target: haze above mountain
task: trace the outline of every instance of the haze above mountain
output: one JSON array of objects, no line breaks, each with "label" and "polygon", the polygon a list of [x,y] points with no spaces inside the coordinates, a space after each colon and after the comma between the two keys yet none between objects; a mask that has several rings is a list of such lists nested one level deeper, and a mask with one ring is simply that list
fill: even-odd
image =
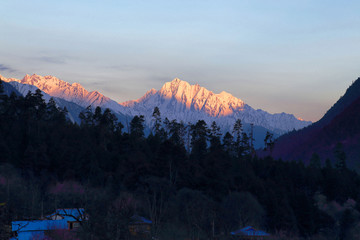
[{"label": "haze above mountain", "polygon": [[2,80],[6,82],[15,82],[35,86],[47,94],[76,104],[84,108],[90,105],[93,107],[99,106],[103,108],[109,108],[115,112],[129,117],[129,119],[136,115],[144,115],[146,120],[146,124],[151,130],[152,122],[152,114],[155,107],[159,107],[163,120],[166,116],[169,120],[183,121],[185,123],[194,123],[199,120],[204,120],[210,125],[212,121],[216,121],[223,131],[231,131],[234,123],[237,119],[241,119],[244,125],[245,130],[249,128],[249,124],[254,124],[255,128],[255,136],[259,131],[264,135],[267,129],[278,135],[280,135],[294,129],[300,129],[310,124],[311,122],[299,120],[294,115],[283,113],[272,114],[260,109],[256,110],[251,107],[240,99],[224,91],[218,94],[213,93],[205,88],[198,85],[190,85],[189,83],[176,78],[173,81],[165,83],[160,90],[151,89],[141,98],[122,103],[118,103],[96,91],[89,92],[78,83],[71,84],[52,76],[41,76],[35,74],[31,75],[27,75],[21,80],[13,78],[6,79],[2,76]]}]

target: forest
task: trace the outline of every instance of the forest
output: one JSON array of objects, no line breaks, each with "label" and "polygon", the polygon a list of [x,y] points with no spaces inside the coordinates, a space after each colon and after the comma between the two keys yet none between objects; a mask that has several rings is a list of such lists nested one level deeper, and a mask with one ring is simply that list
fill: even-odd
[{"label": "forest", "polygon": [[59,109],[52,99],[46,104],[40,90],[22,97],[15,94],[8,96],[2,90],[0,83],[0,236],[9,238],[5,229],[12,221],[37,219],[60,208],[84,208],[89,219],[82,222],[80,231],[65,239],[130,239],[128,225],[131,217],[135,214],[149,218],[152,222],[150,239],[227,239],[230,232],[246,226],[252,226],[270,233],[272,239],[360,239],[360,176],[346,166],[347,158],[340,144],[332,151],[337,161],[323,160],[315,152],[306,166],[302,160],[284,161],[270,157],[275,142],[269,133],[264,140],[267,156],[260,158],[253,148],[251,135],[243,131],[241,120],[236,120],[232,131],[223,135],[215,122],[209,126],[200,119],[195,125],[162,119],[158,109],[154,108],[152,132],[146,137],[144,133],[144,116],[136,116],[125,126],[117,121],[116,117],[109,109],[93,108],[89,107],[80,114],[81,124],[72,123],[66,116],[66,109]]}]

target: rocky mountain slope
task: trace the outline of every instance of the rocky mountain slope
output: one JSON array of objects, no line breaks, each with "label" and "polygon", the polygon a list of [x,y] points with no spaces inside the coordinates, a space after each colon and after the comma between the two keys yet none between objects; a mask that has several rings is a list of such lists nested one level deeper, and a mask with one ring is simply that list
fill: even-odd
[{"label": "rocky mountain slope", "polygon": [[152,111],[156,106],[159,107],[161,114],[170,120],[175,119],[186,122],[194,122],[199,119],[203,119],[208,123],[215,121],[223,128],[229,130],[233,125],[236,119],[241,119],[244,123],[262,127],[270,130],[278,134],[282,134],[294,129],[299,129],[309,125],[312,122],[302,121],[296,118],[291,114],[282,113],[278,114],[271,114],[260,109],[256,110],[243,102],[243,101],[224,91],[218,94],[216,94],[198,85],[192,85],[179,79],[174,79],[173,81],[165,83],[159,91],[152,89],[145,94],[142,98],[135,100],[122,103],[123,106],[127,107],[131,115],[135,115],[142,114],[151,119]]},{"label": "rocky mountain slope", "polygon": [[[81,123],[80,122],[79,116],[80,112],[84,110],[84,108],[72,102],[70,102],[60,98],[50,96],[50,95],[43,92],[43,97],[45,101],[46,102],[47,102],[52,98],[54,99],[58,107],[62,108],[66,108],[68,112],[67,117],[73,122]],[[38,88],[34,86],[26,84],[22,84],[14,81],[11,82],[5,82],[4,84],[5,92],[8,96],[9,95],[13,92],[17,95],[27,96],[25,95],[30,91],[31,93],[35,93],[35,92]]]},{"label": "rocky mountain slope", "polygon": [[360,91],[360,77],[347,89],[345,94],[329,109],[322,119],[308,127],[301,130],[289,133],[282,136],[278,139],[273,151],[273,156],[285,160],[301,160],[308,164],[313,153],[319,154],[323,164],[328,157],[334,163],[336,160],[334,152],[338,143],[342,144],[344,152],[346,153],[349,166],[355,167],[359,164],[360,158]]},{"label": "rocky mountain slope", "polygon": [[32,75],[26,75],[22,80],[11,78],[8,79],[4,78],[4,82],[17,82],[23,84],[33,85],[49,95],[55,97],[63,99],[67,101],[75,103],[80,106],[85,107],[90,106],[99,106],[103,108],[109,108],[120,112],[124,111],[124,108],[116,102],[96,91],[89,92],[78,83],[71,84],[52,76],[42,76],[34,74]]}]

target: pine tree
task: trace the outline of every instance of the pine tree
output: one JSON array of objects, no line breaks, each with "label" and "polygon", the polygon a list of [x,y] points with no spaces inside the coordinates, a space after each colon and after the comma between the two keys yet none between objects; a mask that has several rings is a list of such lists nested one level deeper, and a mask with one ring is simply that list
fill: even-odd
[{"label": "pine tree", "polygon": [[251,154],[250,153],[252,152],[251,144],[251,140],[245,132],[243,132],[242,135],[241,144],[240,142],[241,148],[241,155]]},{"label": "pine tree", "polygon": [[65,115],[64,110],[61,109],[57,107],[55,100],[52,98],[50,98],[50,99],[46,106],[45,117],[43,118],[47,121],[61,121],[65,120]]},{"label": "pine tree", "polygon": [[328,169],[332,169],[332,164],[330,159],[328,157],[325,161],[325,168]]},{"label": "pine tree", "polygon": [[95,109],[95,111],[93,117],[94,122],[95,126],[98,126],[100,123],[102,116],[102,112],[101,107],[97,106]]},{"label": "pine tree", "polygon": [[343,145],[340,143],[338,143],[335,148],[334,153],[336,160],[336,161],[335,165],[337,169],[341,170],[345,170],[347,168],[346,159],[346,154],[343,149]]},{"label": "pine tree", "polygon": [[130,123],[130,136],[135,139],[143,138],[144,136],[144,117],[143,115],[137,116],[136,114]]},{"label": "pine tree", "polygon": [[234,124],[232,133],[234,134],[232,135],[236,137],[236,142],[235,142],[237,146],[240,146],[241,136],[243,130],[242,127],[242,123],[240,119],[237,119]]},{"label": "pine tree", "polygon": [[4,93],[4,89],[3,82],[0,78],[0,94],[3,94]]},{"label": "pine tree", "polygon": [[108,133],[112,133],[114,132],[117,125],[118,120],[116,116],[111,111],[109,108],[106,108],[101,117],[100,121],[100,125],[104,130],[105,128]]},{"label": "pine tree", "polygon": [[159,135],[160,134],[161,120],[161,116],[160,111],[158,107],[155,107],[152,115],[154,122],[154,126],[153,128],[155,135]]},{"label": "pine tree", "polygon": [[168,118],[166,116],[163,123],[164,123],[164,127],[167,137],[169,134],[170,126],[170,122]]},{"label": "pine tree", "polygon": [[191,153],[194,155],[198,155],[200,156],[205,154],[207,149],[208,130],[206,122],[203,120],[199,120],[196,124],[191,126],[191,146],[192,148]]},{"label": "pine tree", "polygon": [[41,90],[39,89],[37,89],[33,95],[33,96],[35,103],[35,107],[37,111],[36,110],[37,115],[36,113],[37,120],[41,120],[44,115],[46,111],[46,104],[44,99],[43,98],[43,94]]},{"label": "pine tree", "polygon": [[8,97],[5,93],[4,90],[3,82],[0,79],[0,114],[1,114],[5,111],[7,103]]},{"label": "pine tree", "polygon": [[274,147],[274,143],[273,134],[268,131],[267,130],[266,135],[264,141],[265,150],[270,150],[270,154],[271,153]]},{"label": "pine tree", "polygon": [[221,134],[220,131],[220,127],[218,127],[215,121],[213,121],[210,128],[210,149],[213,150],[217,149],[221,147],[221,142],[220,138]]},{"label": "pine tree", "polygon": [[185,144],[184,138],[185,136],[185,127],[183,123],[178,123],[174,118],[169,124],[169,140],[173,142],[175,145],[180,146],[184,146]]},{"label": "pine tree", "polygon": [[223,138],[223,145],[224,149],[227,153],[232,154],[233,150],[233,136],[228,132],[227,131]]},{"label": "pine tree", "polygon": [[91,105],[89,105],[86,109],[79,114],[79,117],[81,121],[81,126],[94,126],[94,115],[91,108]]},{"label": "pine tree", "polygon": [[0,80],[0,103],[1,103],[7,100],[8,98],[8,97],[5,93],[3,83],[1,79]]},{"label": "pine tree", "polygon": [[309,166],[312,168],[316,169],[320,169],[321,167],[321,161],[319,155],[317,153],[313,153],[311,158],[310,161]]}]

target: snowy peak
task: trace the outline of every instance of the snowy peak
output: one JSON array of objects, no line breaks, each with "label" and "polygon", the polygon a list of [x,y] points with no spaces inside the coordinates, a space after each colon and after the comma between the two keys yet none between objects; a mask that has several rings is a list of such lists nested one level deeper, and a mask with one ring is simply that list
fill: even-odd
[{"label": "snowy peak", "polygon": [[22,80],[14,79],[8,79],[8,82],[14,81],[22,84],[26,84],[35,86],[48,94],[52,93],[56,93],[59,89],[67,88],[71,88],[71,84],[70,84],[52,76],[42,76],[34,74],[30,76],[30,75],[26,74]]},{"label": "snowy peak", "polygon": [[217,94],[203,87],[198,84],[192,85],[187,82],[176,78],[170,82],[165,83],[160,90],[151,89],[142,97],[136,100],[128,101],[120,104],[106,97],[97,91],[89,92],[78,83],[68,83],[52,76],[41,76],[35,74],[31,75],[27,75],[21,80],[1,77],[4,81],[11,82],[16,82],[34,86],[53,97],[57,97],[67,101],[75,103],[85,108],[90,105],[94,107],[98,106],[111,109],[116,113],[121,113],[130,117],[136,115],[144,115],[147,120],[147,124],[151,128],[152,111],[157,106],[160,110],[162,118],[167,117],[170,121],[175,119],[179,121],[195,123],[199,120],[204,120],[210,125],[212,121],[216,121],[218,125],[230,131],[236,119],[241,119],[244,124],[253,124],[276,132],[281,134],[290,130],[302,128],[312,123],[297,119],[292,114],[271,114],[259,109],[255,110],[241,100],[226,92],[222,92]]},{"label": "snowy peak", "polygon": [[226,116],[231,114],[235,111],[242,111],[244,108],[244,102],[228,93],[224,92],[224,91],[219,94],[216,94],[197,84],[191,85],[187,82],[181,80],[176,77],[173,81],[165,83],[159,91],[160,96],[165,99],[173,99],[182,104],[186,106],[187,109],[192,109],[198,111],[203,111],[209,115],[213,117]]},{"label": "snowy peak", "polygon": [[244,111],[245,103],[241,100],[224,91],[219,94],[216,94],[199,85],[200,84],[191,85],[187,82],[176,78],[170,82],[166,82],[159,91],[152,89],[147,92],[144,96],[136,100],[121,103],[122,106],[132,108],[130,111],[134,114],[139,114],[147,108],[153,109],[153,107],[158,106],[166,102],[171,102],[171,104],[166,106],[166,111],[171,111],[175,114],[180,111],[192,111],[205,113],[207,115],[213,117],[218,117],[230,115],[237,111]]},{"label": "snowy peak", "polygon": [[192,86],[187,82],[181,80],[177,78],[176,78],[170,82],[166,82],[160,90],[163,96],[169,96],[169,98],[176,95],[179,91],[180,93],[189,90]]},{"label": "snowy peak", "polygon": [[293,129],[298,129],[308,125],[312,122],[300,121],[290,114],[271,114],[261,110],[255,110],[245,103],[240,99],[235,97],[231,94],[224,91],[218,94],[216,94],[197,84],[192,85],[185,81],[176,78],[164,84],[159,91],[152,89],[139,99],[121,104],[127,108],[129,115],[145,115],[145,118],[151,120],[154,107],[158,107],[163,117],[167,117],[170,121],[174,119],[185,122],[195,122],[202,119],[209,123],[213,121],[217,121],[219,125],[230,130],[236,119],[240,119],[245,123],[261,126],[267,129],[275,131],[280,134]]},{"label": "snowy peak", "polygon": [[104,106],[113,101],[100,93],[96,91],[89,92],[78,83],[71,84],[52,76],[42,76],[34,74],[30,76],[27,74],[22,80],[14,79],[10,79],[4,80],[8,82],[15,81],[21,83],[35,86],[44,92],[54,97],[58,97],[63,99],[67,101],[73,102],[81,106],[86,107],[90,105],[95,106]]},{"label": "snowy peak", "polygon": [[156,94],[157,92],[157,90],[153,88],[151,89],[150,90],[146,92],[144,96],[136,100],[132,100],[121,103],[120,104],[125,107],[132,107],[136,104],[140,102],[143,102],[150,98],[152,96]]}]

